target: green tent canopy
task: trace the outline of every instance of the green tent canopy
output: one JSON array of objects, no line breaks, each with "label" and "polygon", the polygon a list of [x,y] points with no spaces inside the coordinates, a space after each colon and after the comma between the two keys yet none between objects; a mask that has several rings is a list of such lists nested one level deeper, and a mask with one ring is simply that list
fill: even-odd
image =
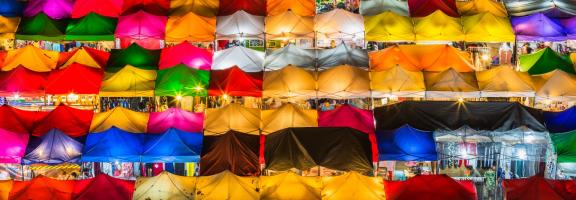
[{"label": "green tent canopy", "polygon": [[571,131],[573,132],[559,133],[551,134],[551,139],[555,149],[558,156],[557,161],[560,163],[572,163],[576,162],[576,131]]},{"label": "green tent canopy", "polygon": [[556,69],[559,69],[572,74],[576,74],[573,64],[569,58],[561,55],[555,52],[551,48],[546,48],[536,52],[532,54],[520,56],[520,66],[521,70],[527,72],[532,75],[542,74],[550,72]]},{"label": "green tent canopy", "polygon": [[40,13],[32,17],[23,18],[20,24],[16,35],[16,39],[25,40],[44,40],[48,41],[57,40],[63,40],[68,20],[64,19],[58,20],[54,20],[50,18],[44,13]]},{"label": "green tent canopy", "polygon": [[94,13],[90,13],[82,18],[74,19],[67,25],[65,40],[97,41],[114,41],[114,34],[118,19],[102,16]]},{"label": "green tent canopy", "polygon": [[155,96],[207,96],[207,88],[209,84],[210,74],[208,71],[190,68],[184,65],[180,64],[171,68],[164,69],[158,71],[158,75],[156,81]]},{"label": "green tent canopy", "polygon": [[160,50],[148,50],[140,46],[133,42],[128,48],[124,49],[113,49],[107,64],[106,72],[117,72],[123,67],[127,65],[131,65],[138,68],[146,70],[157,70],[160,56]]}]

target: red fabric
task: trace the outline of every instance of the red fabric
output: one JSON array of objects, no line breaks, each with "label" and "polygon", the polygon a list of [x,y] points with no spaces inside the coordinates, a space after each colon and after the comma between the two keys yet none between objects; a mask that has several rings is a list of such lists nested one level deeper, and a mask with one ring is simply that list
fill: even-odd
[{"label": "red fabric", "polygon": [[409,9],[411,17],[423,17],[427,16],[431,14],[437,10],[441,10],[443,12],[447,15],[454,17],[459,17],[459,15],[455,1],[456,0],[408,0]]},{"label": "red fabric", "polygon": [[109,200],[132,199],[132,195],[134,190],[135,185],[134,181],[125,180],[114,178],[105,174],[100,174],[94,178],[77,181],[74,187],[73,196],[75,200]]},{"label": "red fabric", "polygon": [[100,66],[105,67],[110,56],[110,52],[102,51],[97,49],[86,47],[83,47],[75,49],[73,51],[65,52],[60,53],[59,58],[58,64],[59,66],[67,62],[68,60],[82,49],[88,53],[94,61],[96,61],[99,65]]},{"label": "red fabric", "polygon": [[121,13],[122,6],[123,0],[76,0],[74,6],[72,10],[72,18],[79,18],[83,17],[91,12],[93,12],[103,16],[112,17],[117,18]]},{"label": "red fabric", "polygon": [[21,66],[20,66],[10,71],[4,71],[0,72],[0,96],[13,96],[17,94],[20,96],[43,96],[46,83],[48,77],[48,73],[44,72],[37,72],[33,71]]},{"label": "red fabric", "polygon": [[175,46],[169,47],[162,49],[159,64],[159,68],[160,70],[173,67],[180,64],[183,64],[191,68],[205,70],[210,70],[212,63],[212,58],[213,54],[209,51],[205,49],[197,47],[185,41]]},{"label": "red fabric", "polygon": [[220,96],[225,94],[231,96],[245,96],[262,97],[262,84],[263,72],[258,72],[250,73],[242,71],[241,69],[235,66],[224,70],[215,70],[211,71],[209,91],[208,92],[209,96]]},{"label": "red fabric", "polygon": [[8,199],[15,200],[71,200],[75,181],[62,181],[41,176],[32,179],[31,181],[14,181],[13,186],[10,192]]},{"label": "red fabric", "polygon": [[4,61],[7,55],[7,51],[0,51],[0,66],[3,66]]},{"label": "red fabric", "polygon": [[89,130],[94,112],[91,110],[82,110],[63,105],[60,105],[50,112],[43,112],[47,114],[38,122],[38,126],[35,127],[32,133],[35,136],[41,136],[46,133],[50,130],[56,128],[63,132],[72,137],[77,137],[85,135]]},{"label": "red fabric", "polygon": [[384,187],[386,194],[386,198],[392,200],[426,200],[439,199],[462,200],[476,200],[477,196],[475,187],[473,181],[457,181],[445,175],[420,175],[409,179],[406,181],[384,181]]},{"label": "red fabric", "polygon": [[521,179],[505,180],[503,184],[505,191],[506,199],[511,200],[538,200],[542,199],[553,200],[576,199],[576,181],[572,180],[547,180],[541,175],[537,175],[529,178]]},{"label": "red fabric", "polygon": [[130,14],[134,13],[140,10],[142,10],[151,14],[162,16],[167,16],[170,9],[170,0],[124,0],[123,7],[122,11],[123,15]]},{"label": "red fabric", "polygon": [[98,94],[100,89],[104,73],[103,70],[91,67],[89,67],[76,63],[75,63],[65,68],[50,72],[46,86],[46,94],[67,94],[71,93],[78,94]]},{"label": "red fabric", "polygon": [[264,16],[266,15],[266,0],[220,0],[219,3],[219,11],[218,15],[223,16],[230,15],[238,11],[242,10],[253,15]]},{"label": "red fabric", "polygon": [[22,110],[6,105],[2,105],[0,108],[0,117],[0,128],[6,130],[17,133],[28,133],[32,132],[34,125],[38,118],[42,117],[40,112]]}]

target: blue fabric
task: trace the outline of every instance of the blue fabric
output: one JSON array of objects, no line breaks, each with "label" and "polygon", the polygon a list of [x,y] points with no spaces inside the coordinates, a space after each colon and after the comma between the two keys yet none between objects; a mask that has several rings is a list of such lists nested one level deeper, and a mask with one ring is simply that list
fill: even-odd
[{"label": "blue fabric", "polygon": [[39,143],[33,147],[29,147],[29,153],[24,157],[23,162],[26,164],[38,163],[51,164],[59,164],[68,162],[69,163],[76,162],[80,157],[82,153],[83,144],[75,140],[67,135],[61,131],[56,129],[53,129],[39,138]]},{"label": "blue fabric", "polygon": [[379,160],[386,161],[437,161],[437,154],[435,141],[432,132],[421,131],[413,128],[408,125],[405,125],[395,130],[387,131],[377,131],[376,134],[379,153]]},{"label": "blue fabric", "polygon": [[143,151],[144,138],[145,134],[139,133],[133,133],[122,130],[116,127],[113,127],[103,132],[97,133],[89,133],[85,144],[81,161],[86,162],[140,162],[140,156]]},{"label": "blue fabric", "polygon": [[562,112],[544,112],[544,115],[545,123],[549,132],[554,133],[560,133],[569,132],[575,130],[576,130],[576,117],[576,107],[572,107]]},{"label": "blue fabric", "polygon": [[23,5],[21,3],[16,0],[0,0],[0,16],[9,17],[18,17],[22,16]]},{"label": "blue fabric", "polygon": [[151,162],[175,163],[190,162],[198,162],[200,158],[200,154],[202,147],[202,143],[203,137],[202,133],[189,133],[172,128],[161,134],[147,134],[147,139],[144,152],[142,155],[142,162],[148,163]]}]

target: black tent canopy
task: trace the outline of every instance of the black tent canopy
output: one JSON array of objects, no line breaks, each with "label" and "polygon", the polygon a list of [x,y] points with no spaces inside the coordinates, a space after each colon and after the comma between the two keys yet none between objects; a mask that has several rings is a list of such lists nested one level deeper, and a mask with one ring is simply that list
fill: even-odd
[{"label": "black tent canopy", "polygon": [[213,175],[227,170],[237,175],[246,176],[256,175],[260,174],[259,159],[260,137],[256,135],[251,135],[231,130],[224,134],[213,136],[204,136],[202,154],[200,164],[200,175],[205,176]]}]

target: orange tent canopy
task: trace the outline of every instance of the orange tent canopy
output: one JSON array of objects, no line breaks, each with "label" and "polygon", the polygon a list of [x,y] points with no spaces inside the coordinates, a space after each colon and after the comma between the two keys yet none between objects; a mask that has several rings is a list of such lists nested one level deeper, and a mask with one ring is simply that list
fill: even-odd
[{"label": "orange tent canopy", "polygon": [[28,181],[14,181],[10,194],[8,199],[15,200],[71,200],[74,187],[74,181],[65,181],[48,178],[49,177],[40,176]]},{"label": "orange tent canopy", "polygon": [[440,72],[452,68],[459,72],[470,72],[474,71],[472,61],[468,53],[459,50],[449,45],[397,45],[378,51],[369,53],[370,64],[373,70],[378,71],[387,70],[397,66],[400,66],[410,71],[421,71]]}]

